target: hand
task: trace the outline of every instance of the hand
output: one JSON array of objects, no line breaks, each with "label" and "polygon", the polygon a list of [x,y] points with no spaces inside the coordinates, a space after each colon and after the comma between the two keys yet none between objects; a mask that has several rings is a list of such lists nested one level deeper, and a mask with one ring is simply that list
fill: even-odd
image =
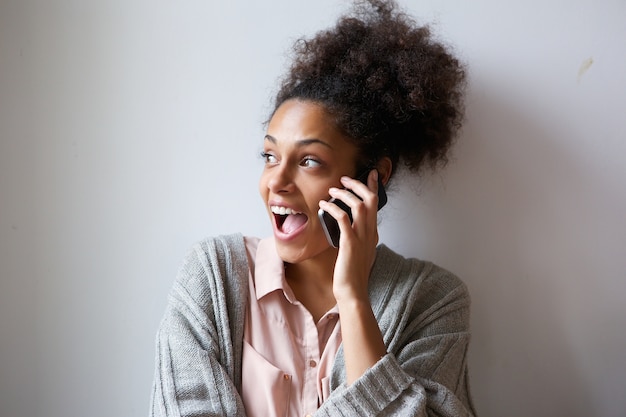
[{"label": "hand", "polygon": [[378,172],[374,170],[368,174],[367,186],[357,180],[345,177],[341,179],[342,185],[353,192],[332,188],[328,191],[332,197],[340,199],[351,208],[353,221],[351,225],[348,215],[336,205],[325,201],[320,202],[320,207],[333,216],[338,222],[340,230],[339,250],[335,265],[333,279],[333,292],[339,309],[346,370],[346,380],[349,386],[386,354],[386,348],[370,303],[368,293],[369,276],[374,262],[378,240],[377,217],[378,195]]},{"label": "hand", "polygon": [[378,241],[377,216],[378,196],[378,173],[375,169],[368,174],[367,185],[358,180],[347,177],[341,177],[341,183],[346,189],[331,188],[329,192],[330,196],[340,200],[350,207],[353,219],[351,224],[348,214],[336,205],[325,201],[320,201],[320,207],[337,220],[340,230],[339,251],[334,270],[333,285],[333,293],[338,303],[344,299],[368,301],[368,285],[369,275],[375,258],[376,248]]}]

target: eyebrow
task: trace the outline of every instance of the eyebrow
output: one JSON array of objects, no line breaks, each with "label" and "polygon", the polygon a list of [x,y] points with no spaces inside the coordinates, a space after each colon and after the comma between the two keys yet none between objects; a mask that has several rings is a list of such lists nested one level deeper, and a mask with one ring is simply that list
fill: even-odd
[{"label": "eyebrow", "polygon": [[[320,144],[327,147],[331,149],[333,149],[333,147],[329,144],[319,139],[314,138],[310,138],[308,139],[303,139],[296,142],[297,146],[300,147],[306,146],[312,144]],[[277,139],[270,135],[265,135],[264,139],[269,141],[275,144],[277,143]]]}]

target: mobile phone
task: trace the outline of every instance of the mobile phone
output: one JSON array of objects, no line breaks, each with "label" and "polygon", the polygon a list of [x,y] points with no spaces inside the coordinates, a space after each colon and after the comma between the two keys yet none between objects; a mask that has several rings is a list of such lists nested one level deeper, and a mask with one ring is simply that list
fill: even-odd
[{"label": "mobile phone", "polygon": [[[322,209],[319,209],[318,216],[321,222],[326,237],[328,241],[333,247],[338,248],[339,246],[339,239],[340,231],[338,223],[335,218]],[[377,209],[379,210],[387,203],[387,197],[380,174],[378,177],[378,205]],[[353,220],[350,208],[342,201],[338,199],[332,198],[328,201],[337,205],[348,214],[351,224]],[[370,171],[369,170],[358,178],[360,181],[366,184],[368,175]]]}]

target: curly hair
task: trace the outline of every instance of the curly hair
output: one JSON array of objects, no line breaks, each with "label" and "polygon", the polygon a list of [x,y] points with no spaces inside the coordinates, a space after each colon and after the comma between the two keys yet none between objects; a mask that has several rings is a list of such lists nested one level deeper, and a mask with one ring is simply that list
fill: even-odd
[{"label": "curly hair", "polygon": [[281,84],[274,103],[274,112],[285,101],[291,99],[309,100],[321,104],[329,113],[340,130],[355,142],[361,152],[361,165],[374,163],[383,157],[390,157],[394,172],[400,160],[412,171],[419,172],[426,166],[434,169],[447,163],[447,154],[461,125],[464,112],[465,71],[463,65],[440,43],[434,40],[427,26],[419,26],[407,15],[398,11],[393,0],[356,1],[352,13],[342,16],[333,28],[319,32],[312,39],[301,39],[296,41],[292,66]]}]

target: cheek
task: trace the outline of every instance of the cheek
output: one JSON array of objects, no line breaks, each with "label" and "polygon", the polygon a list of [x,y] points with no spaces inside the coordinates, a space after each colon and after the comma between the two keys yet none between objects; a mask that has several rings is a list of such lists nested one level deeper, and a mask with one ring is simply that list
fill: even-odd
[{"label": "cheek", "polygon": [[337,187],[341,188],[341,185],[339,179],[335,181],[329,182],[327,181],[323,183],[313,184],[309,187],[311,196],[313,198],[318,202],[321,200],[327,200],[330,198],[329,193],[329,189],[332,187]]}]

